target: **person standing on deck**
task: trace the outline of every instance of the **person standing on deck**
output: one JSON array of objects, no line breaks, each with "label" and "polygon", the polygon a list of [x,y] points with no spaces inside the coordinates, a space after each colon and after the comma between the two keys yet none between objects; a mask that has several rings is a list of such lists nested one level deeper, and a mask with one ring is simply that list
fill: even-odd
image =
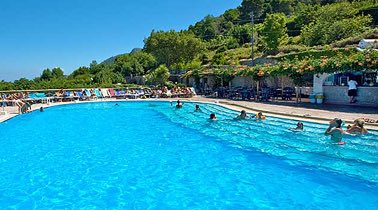
[{"label": "person standing on deck", "polygon": [[351,77],[348,82],[348,95],[350,98],[350,103],[355,103],[358,101],[354,98],[357,96],[357,87],[358,83],[355,81],[353,77]]}]

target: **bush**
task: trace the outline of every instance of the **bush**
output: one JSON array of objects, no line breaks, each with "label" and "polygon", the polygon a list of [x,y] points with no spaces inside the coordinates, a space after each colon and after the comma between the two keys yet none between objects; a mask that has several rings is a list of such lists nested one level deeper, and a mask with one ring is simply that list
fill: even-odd
[{"label": "bush", "polygon": [[359,40],[366,39],[378,39],[378,29],[372,29],[355,36],[344,39],[341,40],[336,42],[331,45],[333,47],[344,47],[352,45],[356,45],[361,41]]}]

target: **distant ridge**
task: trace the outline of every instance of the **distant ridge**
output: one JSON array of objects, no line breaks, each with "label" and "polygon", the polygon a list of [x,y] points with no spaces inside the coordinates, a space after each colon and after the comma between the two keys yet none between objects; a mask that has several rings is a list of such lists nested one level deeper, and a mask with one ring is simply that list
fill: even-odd
[{"label": "distant ridge", "polygon": [[132,49],[130,53],[126,53],[113,56],[101,62],[101,64],[112,64],[116,61],[114,60],[119,57],[124,55],[136,53],[142,50],[142,48],[135,48],[133,49]]}]

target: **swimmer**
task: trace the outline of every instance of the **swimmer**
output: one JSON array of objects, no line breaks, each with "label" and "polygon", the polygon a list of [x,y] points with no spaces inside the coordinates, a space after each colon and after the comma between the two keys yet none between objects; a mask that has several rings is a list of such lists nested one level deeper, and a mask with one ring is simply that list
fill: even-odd
[{"label": "swimmer", "polygon": [[213,112],[212,114],[211,112],[210,117],[209,119],[213,121],[217,120],[217,118],[215,114]]},{"label": "swimmer", "polygon": [[345,132],[352,134],[364,134],[368,133],[368,130],[365,128],[364,127],[365,121],[362,119],[357,119],[353,122],[355,123],[351,126],[350,125],[347,127],[347,131]]},{"label": "swimmer", "polygon": [[117,104],[116,102],[115,106],[119,106],[118,102]]},{"label": "swimmer", "polygon": [[240,114],[240,115],[237,116],[236,119],[248,119],[251,117],[247,116],[247,114],[245,110],[242,110]]},{"label": "swimmer", "polygon": [[180,100],[178,100],[176,106],[176,108],[182,108],[183,106],[183,105]]},{"label": "swimmer", "polygon": [[201,111],[200,106],[198,105],[195,106],[195,111],[197,112]]},{"label": "swimmer", "polygon": [[44,112],[44,107],[40,107],[40,112]]},{"label": "swimmer", "polygon": [[260,112],[256,114],[255,119],[258,120],[266,120],[266,116],[262,114],[264,113]]},{"label": "swimmer", "polygon": [[300,121],[297,123],[297,127],[295,128],[291,128],[288,130],[295,131],[303,131],[304,127],[303,123]]},{"label": "swimmer", "polygon": [[328,129],[326,130],[324,134],[327,136],[331,136],[331,139],[334,143],[339,144],[344,144],[346,143],[342,141],[343,136],[345,133],[342,128],[342,120],[338,118],[336,118],[331,121],[330,121]]}]

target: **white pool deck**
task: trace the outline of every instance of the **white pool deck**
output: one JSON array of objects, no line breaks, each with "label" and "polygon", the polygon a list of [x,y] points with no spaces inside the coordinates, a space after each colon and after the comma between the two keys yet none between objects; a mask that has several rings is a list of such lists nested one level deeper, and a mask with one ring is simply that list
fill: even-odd
[{"label": "white pool deck", "polygon": [[[88,101],[61,102],[46,104],[36,104],[32,105],[32,111],[41,109],[39,107],[48,107],[57,106],[65,104],[90,103],[109,101],[177,101],[175,100],[207,103],[211,103],[220,105],[224,107],[239,111],[243,109],[250,113],[262,112],[268,116],[297,120],[327,124],[331,119],[338,118],[342,119],[348,123],[352,123],[356,118],[366,118],[378,120],[378,109],[371,109],[365,112],[363,107],[360,111],[355,108],[353,112],[348,112],[348,110],[330,106],[332,109],[312,107],[294,106],[283,105],[272,103],[266,103],[243,101],[237,101],[222,99],[213,99],[197,96],[189,99],[176,98],[144,99],[101,99]],[[17,107],[5,107],[6,115],[0,115],[0,123],[10,119],[18,115],[18,111]],[[378,130],[378,123],[368,123],[365,128],[372,130]]]}]

